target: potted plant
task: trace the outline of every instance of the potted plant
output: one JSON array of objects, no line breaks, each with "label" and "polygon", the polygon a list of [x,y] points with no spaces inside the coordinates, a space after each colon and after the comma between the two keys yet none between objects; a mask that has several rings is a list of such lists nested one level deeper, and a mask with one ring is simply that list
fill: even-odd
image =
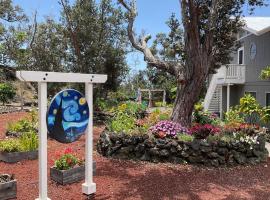
[{"label": "potted plant", "polygon": [[[62,185],[68,184],[80,181],[84,179],[85,177],[85,168],[84,161],[80,159],[76,156],[71,148],[67,148],[62,154],[58,155],[60,157],[54,161],[54,166],[50,168],[50,175],[51,179]],[[93,170],[95,174],[96,163],[94,161],[93,166]]]},{"label": "potted plant", "polygon": [[11,199],[16,198],[17,190],[17,182],[13,175],[5,174],[0,174],[0,199],[3,200]]}]

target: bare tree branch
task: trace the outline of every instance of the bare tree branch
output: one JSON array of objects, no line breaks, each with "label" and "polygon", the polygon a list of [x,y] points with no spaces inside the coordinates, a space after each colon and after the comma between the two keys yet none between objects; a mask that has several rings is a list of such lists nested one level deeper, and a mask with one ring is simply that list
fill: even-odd
[{"label": "bare tree branch", "polygon": [[29,45],[32,50],[33,42],[34,42],[37,30],[37,21],[36,17],[37,15],[37,11],[35,11],[34,16],[34,29],[31,40]]},{"label": "bare tree branch", "polygon": [[134,48],[144,54],[145,60],[149,65],[155,67],[159,69],[167,72],[171,74],[177,75],[180,73],[180,69],[182,66],[178,63],[170,62],[166,62],[159,59],[158,57],[154,56],[150,49],[147,45],[147,42],[151,39],[151,35],[142,36],[138,41],[136,38],[134,34],[133,28],[135,20],[137,14],[134,0],[131,6],[127,4],[124,0],[118,0],[118,1],[128,12],[128,28],[127,26],[129,40]]},{"label": "bare tree branch", "polygon": [[[81,59],[82,57],[79,43],[77,38],[76,31],[75,29],[74,31],[72,25],[68,11],[67,5],[65,4],[64,0],[61,0],[61,3],[63,7],[64,13],[66,17],[67,23],[67,27],[70,34],[71,39],[74,46],[76,56],[78,60],[79,65],[81,65]],[[82,67],[84,66],[79,66]]]}]

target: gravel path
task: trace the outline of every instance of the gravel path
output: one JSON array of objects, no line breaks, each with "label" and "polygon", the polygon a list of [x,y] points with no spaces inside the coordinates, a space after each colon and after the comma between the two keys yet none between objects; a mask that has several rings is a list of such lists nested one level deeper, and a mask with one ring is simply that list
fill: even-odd
[{"label": "gravel path", "polygon": [[[101,200],[120,199],[135,200],[139,199],[148,200],[169,200],[173,199],[190,200],[258,200],[270,200],[270,164],[270,160],[266,163],[257,166],[249,167],[239,167],[227,169],[211,169],[187,165],[155,164],[141,162],[123,161],[109,159],[102,157],[95,152],[94,158],[97,162],[97,174],[94,179],[97,185],[97,192],[94,199]],[[14,164],[10,164],[0,163],[0,173],[13,173],[18,181],[18,200],[31,200],[38,197],[38,160],[33,161],[25,161]],[[49,186],[48,190],[49,196],[52,200],[74,200],[87,199],[81,192],[81,186],[82,182],[64,186],[58,185],[49,179]],[[84,156],[84,136],[77,142],[70,144],[60,144],[52,140],[48,140],[48,161],[50,165],[56,152],[67,147],[72,147],[80,156]],[[5,121],[16,120],[22,116],[13,114],[11,116],[4,116],[0,115],[0,120],[1,124],[0,129],[3,133],[3,126]],[[102,131],[104,127],[94,127],[95,142]]]}]

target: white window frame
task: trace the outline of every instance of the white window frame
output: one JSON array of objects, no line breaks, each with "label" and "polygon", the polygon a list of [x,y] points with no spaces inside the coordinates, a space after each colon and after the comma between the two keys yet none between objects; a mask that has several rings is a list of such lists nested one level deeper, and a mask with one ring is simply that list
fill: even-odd
[{"label": "white window frame", "polygon": [[241,64],[239,63],[240,59],[239,60],[240,56],[239,58],[240,53],[239,55],[240,51],[243,51],[243,60],[242,58],[243,63],[240,65],[244,65],[245,63],[245,55],[244,46],[241,47],[240,48],[239,47],[237,56],[238,60],[238,64]]}]

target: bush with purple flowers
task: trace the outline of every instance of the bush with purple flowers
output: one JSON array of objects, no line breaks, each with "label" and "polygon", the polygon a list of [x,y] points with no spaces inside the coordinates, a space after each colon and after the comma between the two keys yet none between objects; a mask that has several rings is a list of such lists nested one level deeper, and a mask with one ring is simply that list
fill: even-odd
[{"label": "bush with purple flowers", "polygon": [[165,121],[161,121],[159,122],[155,125],[150,128],[150,131],[156,136],[161,138],[168,137],[176,137],[178,133],[182,133],[189,134],[189,130],[185,127],[181,126],[181,124],[166,120]]}]

